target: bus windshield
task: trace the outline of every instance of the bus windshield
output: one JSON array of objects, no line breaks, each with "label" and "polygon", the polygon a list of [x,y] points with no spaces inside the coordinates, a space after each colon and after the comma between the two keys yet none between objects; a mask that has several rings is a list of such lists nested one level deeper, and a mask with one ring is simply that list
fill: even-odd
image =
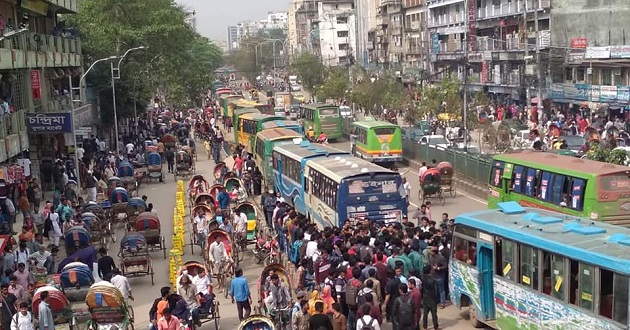
[{"label": "bus windshield", "polygon": [[349,195],[368,194],[378,194],[395,193],[397,190],[396,180],[395,177],[388,178],[384,178],[372,179],[368,177],[365,177],[352,180],[348,183],[349,191]]},{"label": "bus windshield", "polygon": [[320,107],[319,112],[320,117],[337,116],[339,112],[338,108],[321,108]]},{"label": "bus windshield", "polygon": [[625,174],[621,173],[619,174],[613,174],[600,177],[600,186],[603,190],[611,192],[630,191],[630,174]]}]

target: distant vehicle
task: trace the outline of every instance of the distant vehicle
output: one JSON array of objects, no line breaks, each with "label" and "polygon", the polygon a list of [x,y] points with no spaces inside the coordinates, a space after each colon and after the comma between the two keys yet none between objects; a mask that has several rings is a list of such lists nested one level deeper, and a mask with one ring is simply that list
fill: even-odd
[{"label": "distant vehicle", "polygon": [[421,137],[419,143],[423,144],[427,144],[427,145],[440,147],[445,149],[449,147],[449,143],[443,135],[426,135]]},{"label": "distant vehicle", "polygon": [[584,137],[576,135],[570,135],[566,136],[562,136],[559,138],[564,139],[567,145],[567,149],[571,151],[575,155],[577,155],[586,142],[586,140]]},{"label": "distant vehicle", "polygon": [[339,107],[335,105],[325,104],[306,104],[301,106],[300,111],[301,111],[300,116],[304,123],[305,131],[308,132],[308,127],[312,127],[315,132],[315,137],[319,136],[324,131],[329,140],[335,140],[343,136],[341,115],[339,113]]},{"label": "distant vehicle", "polygon": [[289,118],[292,119],[298,119],[300,111],[300,109],[299,105],[291,105],[291,106],[289,114]]},{"label": "distant vehicle", "polygon": [[298,84],[298,81],[297,76],[293,75],[291,76],[289,76],[289,84],[292,85]]},{"label": "distant vehicle", "polygon": [[402,141],[401,128],[397,125],[382,121],[371,121],[359,121],[352,123],[351,148],[353,155],[374,163],[383,163],[388,165],[392,165],[397,161],[402,161]]},{"label": "distant vehicle", "polygon": [[533,144],[530,138],[531,133],[530,130],[521,130],[517,131],[512,141],[512,146],[517,149],[531,149]]},{"label": "distant vehicle", "polygon": [[291,90],[294,91],[301,91],[301,86],[297,84],[292,84],[291,86]]},{"label": "distant vehicle", "polygon": [[348,106],[339,106],[340,113],[342,118],[351,118],[352,116],[352,111],[350,107]]}]

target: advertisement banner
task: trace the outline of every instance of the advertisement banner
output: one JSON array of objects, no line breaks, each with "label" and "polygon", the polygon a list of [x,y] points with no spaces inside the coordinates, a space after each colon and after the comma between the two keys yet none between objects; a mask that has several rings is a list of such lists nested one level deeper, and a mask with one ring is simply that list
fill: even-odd
[{"label": "advertisement banner", "polygon": [[41,99],[41,87],[40,74],[39,70],[31,70],[31,84],[32,96],[34,100],[37,100]]},{"label": "advertisement banner", "polygon": [[487,72],[488,66],[486,61],[484,61],[482,62],[481,79],[481,83],[484,84],[486,83],[487,79]]},{"label": "advertisement banner", "polygon": [[27,131],[32,134],[61,133],[72,133],[71,113],[26,113],[26,123]]},{"label": "advertisement banner", "polygon": [[609,59],[611,54],[611,47],[609,46],[605,46],[601,47],[587,47],[586,49],[585,58],[586,60],[593,59]]},{"label": "advertisement banner", "polygon": [[608,102],[615,101],[617,98],[617,86],[606,86],[602,85],[601,87],[600,85],[600,101],[603,102]]},{"label": "advertisement banner", "polygon": [[587,38],[581,37],[579,38],[571,38],[571,48],[574,49],[586,49],[587,47]]},{"label": "advertisement banner", "polygon": [[611,51],[610,58],[630,58],[630,45],[619,45],[615,46],[611,46]]}]

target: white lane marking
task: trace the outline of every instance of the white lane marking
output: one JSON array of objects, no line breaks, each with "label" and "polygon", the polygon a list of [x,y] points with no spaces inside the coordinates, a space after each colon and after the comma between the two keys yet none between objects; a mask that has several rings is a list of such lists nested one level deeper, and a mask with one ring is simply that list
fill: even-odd
[{"label": "white lane marking", "polygon": [[461,194],[465,196],[470,199],[487,206],[488,204],[487,200],[483,200],[469,194],[461,191],[462,190],[458,190],[457,193],[457,194]]}]

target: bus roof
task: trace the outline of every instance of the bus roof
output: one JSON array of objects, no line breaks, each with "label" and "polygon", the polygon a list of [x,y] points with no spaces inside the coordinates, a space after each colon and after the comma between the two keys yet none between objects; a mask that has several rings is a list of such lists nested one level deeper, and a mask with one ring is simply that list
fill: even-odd
[{"label": "bus roof", "polygon": [[291,139],[298,138],[302,137],[302,135],[292,130],[285,128],[273,128],[269,129],[266,129],[262,131],[257,133],[257,137],[267,140],[277,140],[283,138]]},{"label": "bus roof", "polygon": [[363,128],[367,128],[388,127],[398,127],[399,129],[399,126],[388,122],[382,121],[357,121],[352,123],[353,126],[361,127]]},{"label": "bus roof", "polygon": [[350,152],[346,152],[338,149],[323,145],[316,145],[312,144],[307,141],[303,141],[300,145],[290,145],[278,146],[274,148],[274,150],[278,149],[278,151],[290,157],[300,161],[304,158],[309,158],[318,156],[333,155],[347,155],[351,156]]},{"label": "bus roof", "polygon": [[369,175],[386,173],[391,174],[397,173],[388,169],[362,159],[355,157],[339,157],[320,158],[314,159],[309,161],[309,165],[337,182],[341,182],[343,179],[361,175]]},{"label": "bus roof", "polygon": [[279,120],[285,118],[282,116],[278,116],[267,114],[263,114],[259,112],[257,113],[249,113],[242,116],[240,117],[244,119],[257,120],[267,119],[272,120]]},{"label": "bus roof", "polygon": [[521,207],[518,203],[513,201],[498,204],[500,209],[476,211],[459,215],[455,220],[455,224],[461,224],[514,241],[521,242],[527,245],[594,265],[598,265],[630,275],[630,259],[627,258],[630,253],[630,228],[618,226],[541,209]]},{"label": "bus roof", "polygon": [[571,156],[560,155],[556,154],[536,151],[530,151],[526,150],[518,153],[514,153],[495,155],[493,158],[494,161],[502,161],[519,165],[532,165],[534,168],[537,165],[544,165],[550,169],[560,173],[568,171],[579,172],[586,174],[600,175],[623,172],[630,172],[630,167],[600,162],[586,159],[582,159]]},{"label": "bus roof", "polygon": [[221,95],[222,96],[220,97],[225,99],[238,97],[240,98],[244,97],[242,95],[234,94],[225,94]]},{"label": "bus roof", "polygon": [[296,121],[286,120],[276,120],[274,121],[270,121],[263,123],[263,127],[266,128],[273,128],[278,127],[278,128],[290,126],[300,126],[300,123]]},{"label": "bus roof", "polygon": [[324,107],[339,107],[333,104],[316,103],[312,103],[310,104],[306,104],[302,106],[305,108],[316,109]]},{"label": "bus roof", "polygon": [[234,111],[234,115],[236,116],[244,114],[255,113],[260,113],[260,111],[258,109],[254,108],[242,108],[240,109],[235,109]]}]

